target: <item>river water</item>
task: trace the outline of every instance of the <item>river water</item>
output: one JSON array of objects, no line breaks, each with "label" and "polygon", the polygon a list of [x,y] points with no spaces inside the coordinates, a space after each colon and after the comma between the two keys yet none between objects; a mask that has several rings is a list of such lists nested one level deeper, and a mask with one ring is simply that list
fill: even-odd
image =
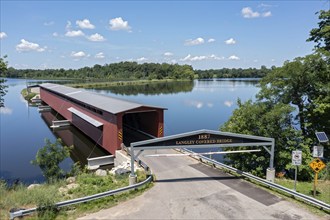
[{"label": "river water", "polygon": [[[44,179],[39,168],[29,162],[34,159],[39,148],[43,147],[45,138],[49,139],[53,142],[56,138],[61,138],[66,146],[74,145],[74,149],[71,153],[71,157],[64,161],[61,165],[64,169],[69,169],[74,162],[86,163],[86,158],[105,155],[108,154],[98,147],[83,134],[73,127],[69,129],[52,131],[49,126],[52,120],[59,117],[57,114],[52,112],[40,114],[36,107],[29,106],[27,102],[23,99],[20,93],[27,84],[40,83],[39,81],[15,79],[7,79],[8,91],[4,98],[5,100],[5,107],[0,109],[0,178],[10,182],[19,180],[25,183],[42,182]],[[218,130],[220,125],[227,121],[235,108],[237,107],[236,102],[239,97],[243,101],[250,99],[254,99],[255,94],[259,91],[256,80],[241,79],[231,80],[233,79],[217,80],[211,80],[188,82],[159,83],[140,86],[132,86],[114,87],[90,90],[91,91],[149,105],[160,106],[169,109],[165,111],[165,118],[164,135],[170,135],[202,129]]]}]

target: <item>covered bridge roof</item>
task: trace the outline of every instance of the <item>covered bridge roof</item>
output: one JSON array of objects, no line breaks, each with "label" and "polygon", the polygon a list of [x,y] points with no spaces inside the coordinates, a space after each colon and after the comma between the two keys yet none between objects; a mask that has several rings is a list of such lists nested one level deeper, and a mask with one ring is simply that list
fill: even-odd
[{"label": "covered bridge roof", "polygon": [[78,89],[62,85],[50,83],[44,83],[39,85],[40,87],[58,94],[78,101],[97,108],[104,111],[109,112],[113,114],[116,114],[135,109],[142,107],[161,109],[167,109],[165,108],[141,104],[120,99],[112,97],[91,92],[82,89]]}]

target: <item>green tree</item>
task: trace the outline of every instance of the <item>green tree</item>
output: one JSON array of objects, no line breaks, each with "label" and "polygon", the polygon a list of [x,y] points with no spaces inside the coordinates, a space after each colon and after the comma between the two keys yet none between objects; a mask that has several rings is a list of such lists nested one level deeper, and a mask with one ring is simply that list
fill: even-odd
[{"label": "green tree", "polygon": [[43,174],[47,181],[48,182],[52,182],[57,180],[63,177],[65,173],[60,167],[59,164],[65,159],[70,156],[70,148],[66,146],[62,146],[62,142],[61,139],[56,139],[55,143],[51,143],[49,139],[45,139],[45,143],[46,145],[42,148],[38,150],[35,160],[30,161],[34,165],[38,165],[42,171]]},{"label": "green tree", "polygon": [[[238,100],[238,109],[234,110],[233,114],[227,122],[220,127],[220,131],[225,131],[267,137],[271,137],[275,139],[275,149],[274,166],[278,171],[291,168],[291,154],[292,150],[300,149],[303,151],[305,165],[310,161],[310,153],[308,141],[301,138],[301,132],[296,130],[291,126],[292,122],[292,115],[293,107],[287,104],[280,103],[275,105],[269,102],[253,102],[250,100],[244,103]],[[270,156],[266,150],[262,148],[262,151],[258,153],[230,154],[226,155],[227,163],[243,171],[250,172],[255,175],[260,176],[264,176],[269,165]],[[311,180],[312,174],[307,165],[306,167],[300,169],[299,178]],[[239,149],[250,149],[245,147],[239,147]]]},{"label": "green tree", "polygon": [[326,10],[322,10],[316,14],[319,14],[319,18],[320,20],[318,24],[318,28],[315,28],[310,31],[310,38],[307,39],[307,41],[313,41],[316,43],[315,47],[316,49],[320,49],[325,52],[327,51],[329,54],[330,48],[330,10],[324,11]]},{"label": "green tree", "polygon": [[317,53],[302,58],[298,57],[291,62],[285,62],[283,66],[275,69],[260,81],[261,89],[257,97],[259,101],[267,100],[273,103],[279,103],[291,104],[297,108],[296,120],[295,123],[299,125],[300,129],[305,137],[314,137],[314,132],[318,130],[329,132],[329,122],[328,117],[330,114],[329,98],[330,66],[321,54]]},{"label": "green tree", "polygon": [[[255,102],[249,101],[243,104],[239,102],[239,109],[235,110],[231,118],[220,128],[226,131],[271,137],[275,138],[275,166],[277,170],[287,169],[292,167],[291,162],[291,154],[292,150],[299,149],[303,151],[303,164],[300,168],[299,173],[299,177],[304,180],[311,180],[312,172],[308,165],[312,159],[311,154],[311,147],[317,142],[314,131],[325,131],[328,135],[330,132],[330,123],[329,119],[330,111],[330,64],[329,49],[329,11],[320,11],[320,17],[321,21],[318,29],[312,29],[310,40],[315,41],[317,50],[314,54],[303,57],[299,57],[290,62],[285,62],[283,66],[278,68],[273,68],[260,82],[261,89]],[[263,156],[245,154],[240,156],[234,155],[227,156],[236,167],[258,174],[263,174],[266,165]],[[329,150],[325,149],[324,157],[329,159]]]}]

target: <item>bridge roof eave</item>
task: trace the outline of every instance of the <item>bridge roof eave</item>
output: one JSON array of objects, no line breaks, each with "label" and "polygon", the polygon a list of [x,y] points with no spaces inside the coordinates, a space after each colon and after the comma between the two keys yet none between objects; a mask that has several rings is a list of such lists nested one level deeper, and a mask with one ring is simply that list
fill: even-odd
[{"label": "bridge roof eave", "polygon": [[61,95],[75,100],[80,102],[94,107],[100,110],[114,114],[118,114],[126,112],[132,110],[144,107],[154,109],[161,109],[166,110],[166,108],[148,105],[145,105],[109,96],[92,92],[87,91],[83,89],[79,89],[57,84],[49,83],[44,83],[39,85],[41,87]]}]

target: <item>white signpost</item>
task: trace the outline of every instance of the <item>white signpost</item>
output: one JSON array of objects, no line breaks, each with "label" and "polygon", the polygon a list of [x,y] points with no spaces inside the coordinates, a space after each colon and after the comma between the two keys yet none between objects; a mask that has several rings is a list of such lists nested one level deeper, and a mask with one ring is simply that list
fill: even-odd
[{"label": "white signpost", "polygon": [[323,157],[324,147],[322,146],[314,146],[313,149],[313,157],[317,158],[321,158]]},{"label": "white signpost", "polygon": [[297,151],[292,151],[292,165],[295,165],[295,178],[294,187],[294,191],[296,191],[296,187],[297,175],[297,166],[301,165],[302,161],[302,151],[296,150]]},{"label": "white signpost", "polygon": [[301,165],[302,161],[302,151],[296,150],[297,151],[292,151],[292,165]]}]

